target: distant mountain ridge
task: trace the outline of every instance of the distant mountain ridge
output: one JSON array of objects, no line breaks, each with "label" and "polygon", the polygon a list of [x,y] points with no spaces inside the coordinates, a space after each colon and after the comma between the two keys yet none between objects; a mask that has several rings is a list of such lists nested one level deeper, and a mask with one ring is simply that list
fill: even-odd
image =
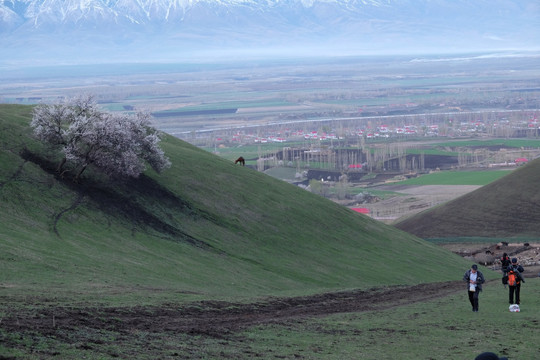
[{"label": "distant mountain ridge", "polygon": [[[92,23],[96,21],[111,22],[119,24],[130,23],[141,25],[147,25],[151,23],[174,22],[188,22],[196,20],[201,20],[201,16],[233,17],[237,15],[273,15],[277,12],[288,13],[295,16],[288,16],[288,21],[301,20],[302,17],[307,17],[309,12],[316,16],[318,11],[324,7],[330,7],[337,12],[354,12],[360,9],[388,7],[389,1],[328,1],[322,0],[300,1],[220,0],[143,0],[137,1],[121,0],[117,1],[105,0],[46,1],[42,0],[5,0],[0,3],[4,27],[16,27],[23,23],[27,23],[36,28],[49,24]],[[319,13],[318,18],[322,15],[333,15]]]},{"label": "distant mountain ridge", "polygon": [[39,48],[52,43],[54,48],[76,47],[75,44],[106,49],[124,46],[150,46],[152,51],[163,53],[163,49],[179,46],[186,52],[194,48],[223,47],[227,48],[280,47],[292,47],[296,49],[307,47],[329,48],[329,52],[338,47],[350,51],[410,51],[415,49],[445,51],[460,51],[477,50],[481,47],[490,49],[529,48],[540,43],[540,31],[536,21],[540,16],[540,4],[535,0],[506,1],[502,0],[300,0],[134,0],[1,0],[0,5],[0,46],[22,49],[21,42]]},{"label": "distant mountain ridge", "polygon": [[113,24],[117,25],[136,24],[141,27],[166,23],[197,23],[208,25],[212,21],[222,18],[221,25],[225,24],[234,27],[243,22],[256,22],[262,19],[269,25],[273,25],[275,20],[281,20],[279,25],[287,24],[301,26],[315,20],[322,26],[338,25],[354,21],[377,21],[397,22],[414,20],[415,24],[430,23],[435,19],[453,23],[459,22],[465,14],[479,23],[500,21],[513,16],[517,22],[522,16],[533,15],[538,9],[535,1],[526,0],[518,1],[484,1],[442,0],[438,1],[416,0],[289,0],[281,1],[259,0],[69,0],[2,0],[0,6],[2,29],[13,30],[22,26],[37,29],[48,26],[59,27],[77,24],[83,26],[94,26],[98,24]]}]

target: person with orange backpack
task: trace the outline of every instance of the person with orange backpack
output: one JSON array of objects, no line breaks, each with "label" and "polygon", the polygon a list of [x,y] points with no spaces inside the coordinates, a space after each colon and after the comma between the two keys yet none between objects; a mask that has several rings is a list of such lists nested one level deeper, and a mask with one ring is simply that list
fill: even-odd
[{"label": "person with orange backpack", "polygon": [[[507,283],[509,287],[509,302],[511,305],[514,304],[520,305],[520,291],[521,283],[525,282],[521,274],[524,272],[524,268],[518,264],[517,258],[512,258],[511,264],[507,269],[507,276],[508,278]],[[514,293],[515,295],[515,303],[514,300]]]}]

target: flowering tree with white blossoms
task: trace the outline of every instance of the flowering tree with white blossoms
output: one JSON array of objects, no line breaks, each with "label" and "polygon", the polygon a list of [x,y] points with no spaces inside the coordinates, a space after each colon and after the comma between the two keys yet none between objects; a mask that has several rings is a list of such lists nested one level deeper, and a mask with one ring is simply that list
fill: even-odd
[{"label": "flowering tree with white blossoms", "polygon": [[31,124],[35,135],[42,141],[55,148],[59,149],[63,154],[63,158],[58,167],[58,171],[62,172],[65,164],[71,164],[75,170],[75,179],[79,179],[87,167],[91,165],[108,175],[114,177],[138,177],[145,169],[147,163],[158,173],[171,166],[170,162],[159,146],[160,137],[158,131],[150,125],[150,115],[143,113],[133,115],[108,113],[101,111],[91,96],[83,96],[68,100],[63,103],[50,105],[42,104],[35,107]]}]

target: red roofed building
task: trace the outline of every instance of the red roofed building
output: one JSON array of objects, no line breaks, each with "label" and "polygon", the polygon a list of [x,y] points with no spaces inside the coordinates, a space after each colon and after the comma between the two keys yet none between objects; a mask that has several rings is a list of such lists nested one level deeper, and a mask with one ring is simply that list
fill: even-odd
[{"label": "red roofed building", "polygon": [[369,214],[370,212],[368,208],[350,208],[354,211],[364,214]]}]

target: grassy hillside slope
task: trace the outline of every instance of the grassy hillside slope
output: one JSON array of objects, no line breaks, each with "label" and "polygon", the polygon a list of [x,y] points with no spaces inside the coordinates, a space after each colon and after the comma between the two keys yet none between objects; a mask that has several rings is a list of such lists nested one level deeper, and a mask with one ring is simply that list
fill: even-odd
[{"label": "grassy hillside slope", "polygon": [[161,175],[148,171],[138,179],[122,183],[107,180],[92,172],[85,172],[82,181],[76,185],[69,177],[61,178],[54,172],[54,163],[45,161],[47,150],[32,138],[29,126],[31,107],[0,104],[0,284],[6,296],[23,297],[46,294],[57,299],[117,302],[183,301],[205,298],[250,298],[269,295],[287,296],[353,288],[369,288],[373,286],[457,280],[470,264],[458,256],[393,227],[387,226],[292,185],[215,156],[170,136],[165,137],[162,145],[173,166]]},{"label": "grassy hillside slope", "polygon": [[540,159],[535,159],[528,164],[497,180],[472,192],[466,194],[454,200],[401,221],[394,226],[398,228],[423,238],[478,237],[540,239],[540,205],[540,192],[538,187],[540,183]]}]

